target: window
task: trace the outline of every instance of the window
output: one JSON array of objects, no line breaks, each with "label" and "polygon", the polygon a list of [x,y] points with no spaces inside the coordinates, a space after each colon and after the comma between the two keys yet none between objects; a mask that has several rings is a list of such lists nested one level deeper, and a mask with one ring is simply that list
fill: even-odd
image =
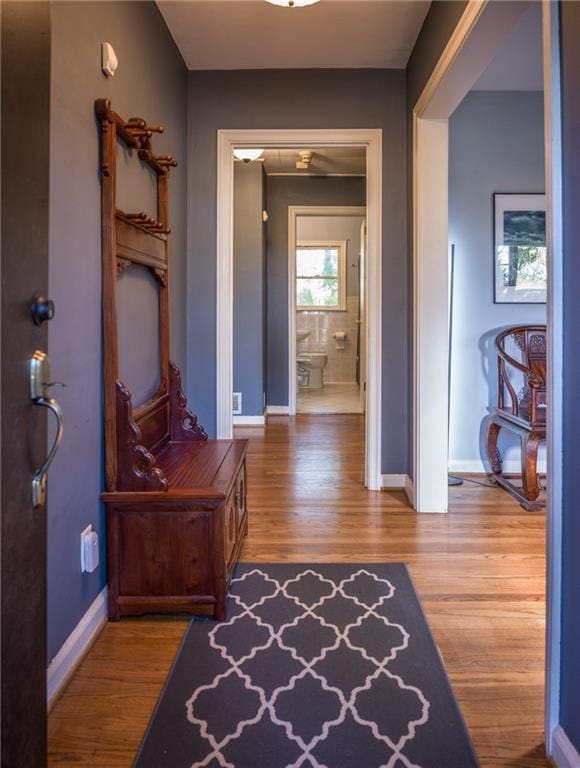
[{"label": "window", "polygon": [[297,309],[302,310],[314,309],[333,310],[346,310],[346,241],[332,242],[313,242],[300,242],[297,247],[296,258],[296,285]]}]

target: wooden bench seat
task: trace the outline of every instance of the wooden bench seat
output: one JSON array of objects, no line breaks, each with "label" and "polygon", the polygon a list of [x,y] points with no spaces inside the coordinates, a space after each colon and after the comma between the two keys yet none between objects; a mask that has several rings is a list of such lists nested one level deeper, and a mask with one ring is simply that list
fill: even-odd
[{"label": "wooden bench seat", "polygon": [[133,412],[130,395],[119,381],[117,388],[117,488],[101,495],[107,506],[107,531],[109,574],[109,615],[111,619],[150,612],[212,613],[217,620],[225,619],[227,589],[247,531],[245,440],[208,440],[194,415],[188,410],[178,369],[170,363],[169,391],[160,391],[146,407]]}]

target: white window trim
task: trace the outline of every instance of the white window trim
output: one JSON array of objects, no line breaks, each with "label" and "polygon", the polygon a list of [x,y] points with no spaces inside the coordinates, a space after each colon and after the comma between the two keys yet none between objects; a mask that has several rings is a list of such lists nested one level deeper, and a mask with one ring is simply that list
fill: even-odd
[{"label": "white window trim", "polygon": [[[301,248],[317,248],[338,249],[339,253],[338,274],[337,274],[339,294],[337,306],[313,305],[296,305],[297,311],[326,311],[335,312],[346,311],[347,307],[346,297],[347,295],[346,289],[347,273],[347,240],[324,240],[316,241],[312,240],[306,241],[300,240],[297,244],[297,250]],[[296,269],[294,278],[295,284],[299,278]],[[302,277],[302,279],[310,279],[307,277]]]}]

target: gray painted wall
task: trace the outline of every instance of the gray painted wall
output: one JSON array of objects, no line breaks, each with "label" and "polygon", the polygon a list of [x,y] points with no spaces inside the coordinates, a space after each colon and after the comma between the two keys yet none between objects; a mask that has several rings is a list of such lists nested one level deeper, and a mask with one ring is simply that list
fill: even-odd
[{"label": "gray painted wall", "polygon": [[[497,374],[494,340],[500,328],[512,325],[546,323],[546,305],[493,304],[493,192],[539,193],[544,191],[544,157],[543,92],[470,92],[452,116],[449,127],[449,239],[455,246],[454,319],[452,357],[450,460],[476,461],[486,456],[481,431],[482,422],[497,399]],[[520,460],[519,438],[506,434],[501,447],[504,460]]]},{"label": "gray painted wall", "polygon": [[264,278],[265,259],[264,226],[262,215],[265,205],[265,189],[263,167],[260,162],[245,163],[237,162],[234,166],[234,316],[233,365],[234,391],[242,393],[242,415],[262,415],[264,411],[265,377],[264,359],[265,349],[264,318],[266,301]]},{"label": "gray painted wall", "polygon": [[[328,128],[330,136],[334,128],[381,128],[383,132],[383,264],[384,328],[383,353],[387,374],[383,381],[383,419],[388,428],[383,433],[383,468],[385,472],[399,473],[407,471],[407,305],[405,139],[405,111],[404,72],[397,70],[261,70],[249,71],[189,72],[190,142],[188,275],[188,394],[204,425],[215,435],[216,352],[215,348],[216,290],[216,133],[218,129],[283,128]],[[287,321],[282,311],[275,318],[281,329]],[[279,393],[287,384],[267,381]],[[268,299],[268,308],[275,310],[275,302]]]},{"label": "gray painted wall", "polygon": [[564,322],[564,395],[563,430],[563,520],[562,589],[561,723],[576,749],[580,752],[580,614],[579,605],[580,585],[580,559],[577,552],[580,539],[580,516],[578,506],[578,440],[580,433],[580,410],[578,406],[578,393],[580,389],[580,276],[580,222],[578,214],[580,207],[580,148],[578,142],[578,133],[580,125],[580,51],[578,45],[578,35],[580,31],[580,3],[561,3],[561,46],[563,150],[564,284],[563,318]]},{"label": "gray painted wall", "polygon": [[353,177],[279,177],[269,176],[267,182],[268,193],[267,252],[268,277],[267,392],[267,405],[288,406],[288,375],[288,206],[296,205],[365,205],[365,179]]},{"label": "gray painted wall", "polygon": [[[48,512],[48,629],[49,659],[54,656],[105,584],[104,518],[98,495],[103,489],[103,431],[101,345],[101,269],[99,136],[94,115],[94,98],[111,97],[114,109],[126,117],[139,115],[166,126],[166,133],[154,139],[161,154],[173,153],[181,165],[171,173],[170,218],[172,229],[172,357],[183,367],[185,359],[185,289],[187,109],[187,76],[185,66],[154,3],[112,2],[61,2],[52,4],[52,80],[50,228],[50,294],[56,303],[56,314],[49,327],[49,350],[54,378],[66,382],[67,387],[57,393],[65,412],[65,437],[50,474]],[[152,205],[151,186],[129,169],[129,156],[121,154],[119,207],[135,210]],[[92,574],[80,574],[80,533],[89,522],[99,532],[101,541],[101,567]],[[106,79],[100,70],[100,42],[109,40],[119,57],[119,70],[113,79]],[[139,343],[140,330],[133,329],[134,342]]]}]

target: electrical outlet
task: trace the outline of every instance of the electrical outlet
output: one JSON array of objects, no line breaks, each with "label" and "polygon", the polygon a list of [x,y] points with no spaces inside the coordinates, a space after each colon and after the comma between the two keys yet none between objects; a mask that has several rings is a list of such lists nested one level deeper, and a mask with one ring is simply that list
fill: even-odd
[{"label": "electrical outlet", "polygon": [[234,392],[233,394],[232,409],[233,415],[242,415],[242,393],[238,392]]},{"label": "electrical outlet", "polygon": [[91,524],[81,532],[81,572],[86,572],[90,573],[95,571],[99,564],[99,545],[98,534],[92,528]]}]

